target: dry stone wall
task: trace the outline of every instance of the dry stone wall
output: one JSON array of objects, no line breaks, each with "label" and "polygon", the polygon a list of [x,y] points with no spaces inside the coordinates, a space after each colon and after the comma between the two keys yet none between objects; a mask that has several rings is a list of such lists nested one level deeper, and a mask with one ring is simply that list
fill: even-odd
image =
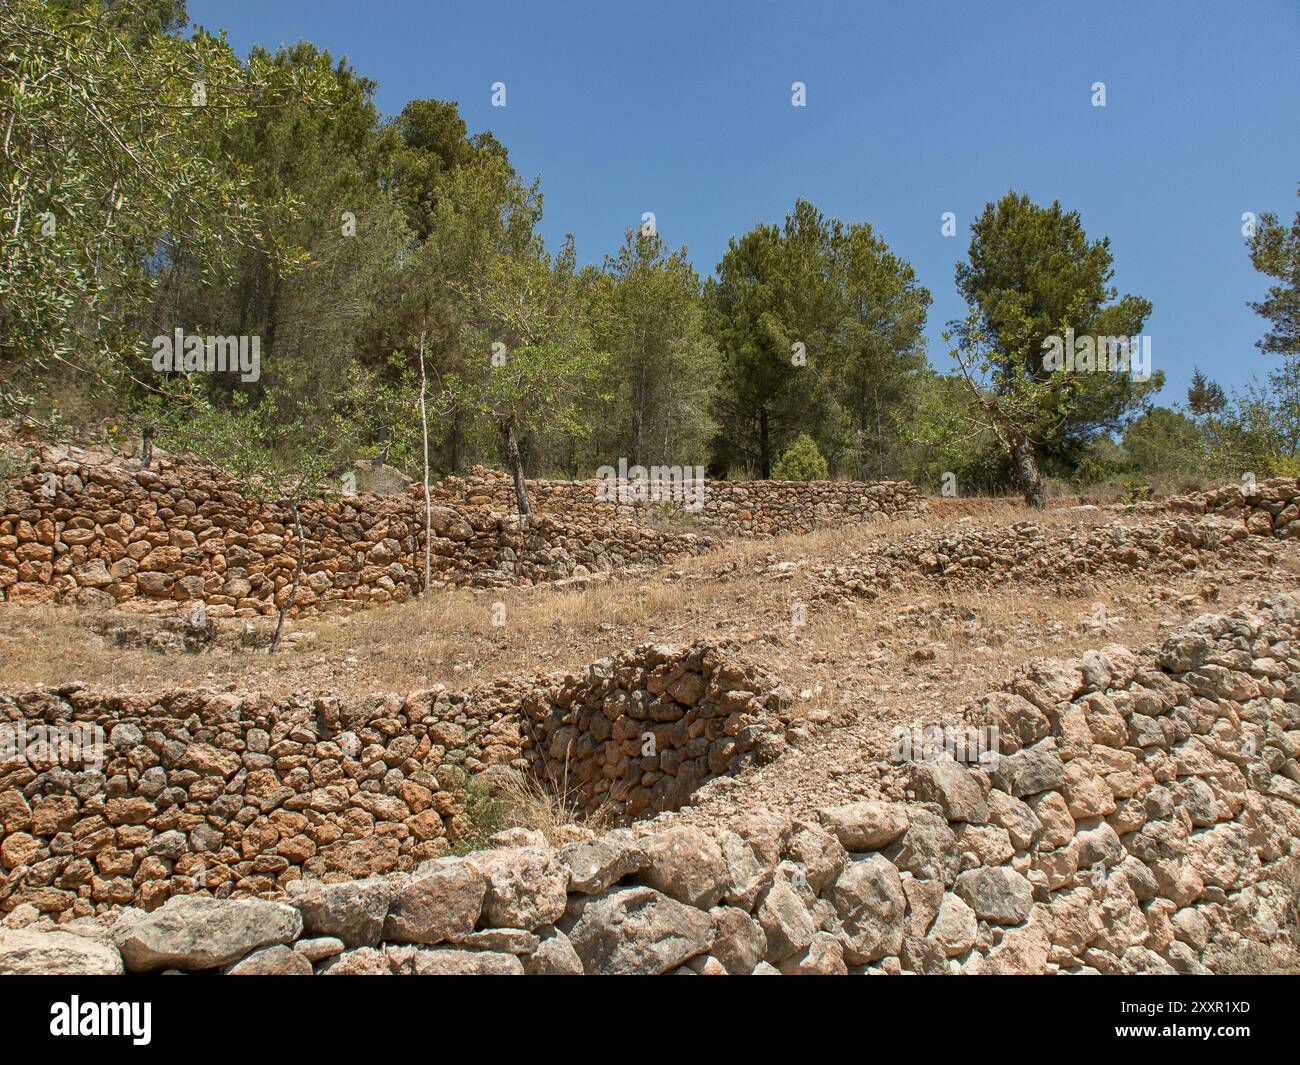
[{"label": "dry stone wall", "polygon": [[55,926],[26,906],[9,913],[0,932],[0,971],[218,970],[229,973],[354,974],[496,973],[513,974],[1197,973],[1226,969],[1293,944],[1294,886],[1281,877],[1300,849],[1300,598],[1278,593],[1250,607],[1200,617],[1154,652],[1138,654],[1114,644],[1067,661],[1034,659],[1005,687],[964,708],[968,722],[999,728],[1001,753],[992,765],[933,760],[910,763],[908,801],[864,800],[794,815],[756,809],[724,825],[701,827],[664,817],[599,835],[574,827],[558,839],[516,828],[494,837],[494,849],[422,861],[409,871],[336,883],[295,879],[282,902],[176,895],[156,910],[124,909],[109,922],[85,918]]},{"label": "dry stone wall", "polygon": [[987,589],[1013,583],[1058,585],[1085,578],[1111,577],[1134,572],[1176,574],[1197,569],[1255,561],[1257,553],[1268,549],[1252,541],[1241,522],[1213,515],[1194,518],[1123,520],[1085,528],[1058,529],[1027,521],[1010,526],[992,525],[950,530],[924,530],[897,541],[846,556],[816,571],[819,599],[873,599],[910,581],[933,580],[960,582],[961,587]]},{"label": "dry stone wall", "polygon": [[[89,606],[173,610],[203,603],[210,617],[271,615],[289,594],[297,556],[297,541],[287,505],[249,500],[222,471],[209,465],[163,458],[148,472],[120,462],[98,463],[79,457],[50,456],[7,484],[0,529],[0,593],[9,602],[68,602]],[[493,477],[443,483],[434,490],[431,582],[437,587],[582,582],[642,567],[658,566],[714,547],[717,535],[769,533],[916,513],[920,505],[913,485],[892,482],[869,485],[710,482],[705,508],[697,521],[666,529],[645,523],[647,508],[598,503],[593,482],[531,482],[539,510],[527,523],[516,517],[509,479]],[[404,497],[361,493],[333,501],[308,501],[301,508],[306,544],[305,573],[290,610],[293,615],[400,602],[420,592],[424,562],[424,505],[421,487],[412,485]]]},{"label": "dry stone wall", "polygon": [[1244,484],[1230,484],[1214,491],[1173,498],[1161,504],[1140,504],[1140,510],[1159,507],[1196,514],[1217,514],[1239,519],[1250,533],[1265,536],[1271,535],[1286,539],[1300,537],[1300,478],[1276,478],[1257,483],[1253,489]]},{"label": "dry stone wall", "polygon": [[1072,527],[1026,520],[1011,525],[974,523],[945,529],[925,529],[841,559],[816,571],[818,598],[832,600],[873,599],[910,581],[940,580],[978,589],[1004,587],[1008,582],[1060,586],[1091,579],[1137,573],[1179,574],[1227,567],[1267,572],[1276,560],[1272,539],[1290,539],[1300,534],[1300,480],[1280,479],[1262,483],[1248,501],[1234,485],[1218,492],[1123,508],[1121,516],[1105,523]]},{"label": "dry stone wall", "polygon": [[[902,481],[858,482],[813,481],[809,482],[704,480],[700,509],[688,510],[681,499],[630,498],[626,503],[602,499],[602,481],[529,480],[530,502],[542,512],[634,523],[675,520],[720,537],[775,535],[854,523],[917,517],[926,513],[929,506],[912,483]],[[440,501],[446,505],[482,505],[504,510],[513,506],[513,482],[497,471],[476,466],[469,477],[448,479],[439,486]]]},{"label": "dry stone wall", "polygon": [[105,692],[73,685],[0,697],[0,730],[40,738],[50,727],[94,726],[103,740],[102,756],[59,765],[53,750],[31,760],[0,754],[0,913],[24,903],[65,920],[128,904],[151,910],[175,893],[276,896],[298,877],[334,879],[412,870],[420,861],[442,855],[476,830],[466,811],[466,778],[527,770],[578,808],[619,819],[679,807],[709,778],[776,756],[783,730],[765,717],[783,692],[717,645],[678,649],[656,644],[603,660],[580,676],[521,679],[453,693],[441,689],[344,701],[326,694],[279,699],[230,692],[174,691],[153,695]]},{"label": "dry stone wall", "polygon": [[729,646],[701,645],[682,653],[667,645],[649,645],[627,655],[608,658],[591,665],[587,676],[547,690],[535,689],[523,699],[522,710],[531,723],[527,754],[535,774],[586,815],[602,815],[621,821],[646,813],[677,809],[686,803],[701,784],[719,775],[736,776],[751,765],[763,765],[777,758],[785,745],[779,713],[792,700],[790,691],[735,658]]},{"label": "dry stone wall", "polygon": [[[254,502],[235,491],[233,483],[216,468],[165,460],[147,472],[119,464],[91,464],[66,460],[38,466],[8,487],[6,511],[0,518],[0,587],[7,602],[60,601],[89,606],[124,606],[172,610],[203,603],[210,617],[272,615],[289,592],[297,556],[297,541],[287,505]],[[437,506],[432,513],[432,583],[438,587],[467,584],[483,587],[586,579],[643,566],[654,566],[707,549],[714,541],[694,533],[661,532],[634,525],[578,522],[544,514],[525,524],[513,515],[482,508]],[[419,592],[424,566],[424,506],[422,498],[360,494],[331,502],[309,501],[301,507],[307,549],[304,577],[294,599],[292,614],[355,608],[402,601]]]}]

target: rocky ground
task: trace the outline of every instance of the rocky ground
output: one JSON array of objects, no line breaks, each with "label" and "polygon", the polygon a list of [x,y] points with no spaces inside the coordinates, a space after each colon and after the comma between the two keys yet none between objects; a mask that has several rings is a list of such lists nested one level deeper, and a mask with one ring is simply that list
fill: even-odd
[{"label": "rocky ground", "polygon": [[[646,575],[585,587],[454,590],[431,600],[291,623],[281,652],[267,656],[268,624],[260,620],[164,617],[12,604],[0,611],[0,688],[11,690],[80,681],[141,691],[184,686],[261,692],[276,698],[303,691],[359,695],[446,685],[455,689],[549,669],[579,671],[612,651],[644,644],[732,641],[755,666],[783,683],[784,754],[774,761],[705,783],[682,811],[661,817],[663,828],[697,826],[715,832],[750,822],[756,809],[773,811],[787,823],[811,819],[836,834],[834,808],[870,800],[901,804],[916,796],[913,776],[888,760],[892,730],[901,725],[958,723],[969,701],[1001,686],[1034,655],[1067,658],[1109,643],[1153,655],[1169,634],[1208,610],[1223,612],[1297,586],[1300,550],[1296,538],[1252,535],[1240,517],[1143,507],[1064,506],[1035,514],[1008,500],[936,509],[929,518],[734,543]],[[329,969],[347,940],[349,966],[369,963],[345,935],[317,945],[292,914],[276,911],[272,938],[257,940],[258,966]],[[115,945],[130,968],[163,968],[169,960],[138,947],[124,925],[107,937],[100,923],[64,932]],[[395,957],[392,945],[378,965],[424,971],[470,963],[458,958]],[[494,948],[471,928],[450,939],[490,953]],[[233,964],[254,948],[236,934],[243,951],[194,969]],[[501,949],[502,957],[531,956],[542,948],[528,932],[528,950]],[[628,899],[619,904],[654,907],[658,899]],[[25,912],[9,924],[36,927]]]},{"label": "rocky ground", "polygon": [[[1295,971],[1299,918],[1295,839],[1300,832],[1300,702],[1295,653],[1300,633],[1300,597],[1277,592],[1226,613],[1206,613],[1147,654],[1112,644],[1068,660],[1032,659],[1005,688],[975,701],[967,720],[993,722],[1001,732],[997,758],[919,760],[890,766],[899,797],[826,803],[799,813],[753,800],[727,824],[689,811],[610,831],[573,824],[498,832],[482,850],[424,861],[409,871],[334,881],[295,878],[277,901],[177,893],[157,905],[53,924],[23,903],[0,921],[0,972],[204,972],[234,975],[607,974],[1106,974]],[[651,670],[670,691],[697,673],[684,661]],[[728,684],[749,682],[744,669],[718,661]],[[632,690],[613,683],[602,689],[617,702]],[[173,854],[184,850],[184,836],[171,831]]]},{"label": "rocky ground", "polygon": [[1265,591],[1296,587],[1300,566],[1298,542],[1251,536],[1225,518],[1139,514],[1131,508],[1066,507],[1032,515],[1013,501],[987,502],[978,518],[955,515],[736,543],[647,576],[586,588],[459,589],[422,601],[341,616],[289,622],[281,652],[269,657],[270,620],[196,619],[12,604],[0,611],[0,688],[11,690],[78,681],[138,691],[179,686],[261,692],[276,698],[307,690],[353,696],[427,688],[440,683],[454,690],[549,670],[579,670],[615,650],[651,643],[734,640],[756,663],[791,687],[805,729],[846,752],[823,764],[823,773],[846,771],[855,749],[883,755],[890,727],[949,710],[996,684],[1032,655],[1068,656],[1103,641],[1147,646],[1204,609],[1229,607]]}]

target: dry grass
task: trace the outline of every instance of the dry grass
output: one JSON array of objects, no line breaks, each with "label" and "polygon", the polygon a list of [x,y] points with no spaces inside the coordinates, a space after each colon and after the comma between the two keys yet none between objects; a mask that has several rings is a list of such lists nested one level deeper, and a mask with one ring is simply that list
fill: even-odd
[{"label": "dry grass", "polygon": [[501,792],[508,808],[508,817],[513,825],[542,832],[552,844],[558,846],[572,839],[572,826],[581,825],[598,834],[612,828],[614,821],[612,808],[605,804],[592,812],[587,812],[580,805],[574,789],[568,785],[567,775],[553,785],[530,774],[516,773],[502,779]]},{"label": "dry grass", "polygon": [[465,853],[494,846],[491,837],[504,830],[516,827],[541,832],[552,845],[558,847],[575,839],[575,826],[597,835],[615,826],[612,808],[605,803],[590,813],[581,806],[576,789],[568,782],[567,765],[559,780],[542,779],[531,772],[511,770],[484,776],[469,776],[440,773],[440,780],[459,796],[463,813],[458,836],[453,846],[453,853]]},{"label": "dry grass", "polygon": [[[302,688],[357,694],[379,690],[405,690],[441,683],[456,686],[542,669],[576,669],[616,648],[653,640],[682,641],[689,636],[741,635],[757,632],[789,616],[791,603],[807,593],[789,594],[790,585],[756,572],[774,558],[820,564],[933,524],[918,520],[813,531],[807,535],[736,541],[653,574],[579,589],[544,586],[489,590],[456,589],[421,600],[356,612],[298,619],[289,626],[289,645],[273,658],[239,647],[181,656],[117,647],[90,631],[92,623],[116,620],[133,627],[147,624],[147,618],[124,612],[109,614],[66,607],[9,605],[0,606],[0,688],[27,688],[78,680],[102,686],[145,689],[171,686],[244,687],[280,694]],[[493,626],[493,604],[504,605],[506,625]]]},{"label": "dry grass", "polygon": [[[300,619],[290,627],[288,644],[275,656],[230,645],[192,655],[119,648],[89,628],[106,616],[57,606],[0,606],[0,689],[11,690],[78,681],[114,688],[233,687],[283,695],[293,691],[334,691],[346,696],[445,685],[458,690],[499,678],[553,671],[575,671],[613,651],[643,643],[735,639],[771,673],[807,697],[798,704],[809,713],[839,714],[845,707],[886,720],[912,714],[918,692],[956,703],[993,685],[1032,654],[1065,655],[1111,640],[1145,645],[1160,640],[1163,629],[1221,597],[1224,603],[1262,591],[1255,584],[1207,586],[1207,578],[1192,574],[1167,583],[1173,600],[1152,611],[1145,586],[1129,578],[1058,593],[1009,587],[976,593],[954,585],[921,583],[869,603],[833,605],[814,602],[812,570],[914,531],[962,521],[934,518],[821,530],[800,536],[738,541],[650,574],[577,589],[548,586],[445,592],[424,600],[349,614]],[[1051,510],[1032,515],[1037,524],[1064,529],[1109,520],[1104,512]],[[1029,514],[1015,502],[985,501],[987,520],[1009,525]],[[1105,601],[1112,625],[1104,634],[1088,628],[1093,602]],[[1288,546],[1277,576],[1294,585],[1296,550]],[[968,619],[927,613],[940,604],[975,615]],[[807,604],[807,624],[792,628],[792,613],[797,603]],[[493,604],[505,606],[505,626],[493,626]],[[779,560],[800,564],[788,572],[771,572]],[[118,614],[127,625],[148,624],[138,615]]]}]

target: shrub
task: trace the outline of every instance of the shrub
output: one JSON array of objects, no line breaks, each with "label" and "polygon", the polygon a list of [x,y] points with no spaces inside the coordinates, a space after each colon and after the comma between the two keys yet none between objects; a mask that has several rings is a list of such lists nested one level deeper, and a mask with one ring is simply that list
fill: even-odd
[{"label": "shrub", "polygon": [[794,481],[825,480],[828,476],[828,467],[825,459],[820,453],[814,441],[806,434],[801,434],[780,458],[773,470],[772,474],[773,480]]}]

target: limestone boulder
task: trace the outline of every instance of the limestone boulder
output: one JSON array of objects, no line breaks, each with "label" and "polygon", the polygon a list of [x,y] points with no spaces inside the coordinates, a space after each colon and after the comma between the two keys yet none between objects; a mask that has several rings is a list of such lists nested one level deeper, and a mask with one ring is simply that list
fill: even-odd
[{"label": "limestone boulder", "polygon": [[217,968],[244,957],[260,947],[294,942],[303,932],[303,918],[297,907],[258,899],[222,900],[192,895],[171,897],[162,907],[147,914],[134,909],[124,912],[112,926],[112,936],[127,969],[134,972],[164,969],[196,970]]},{"label": "limestone boulder", "polygon": [[671,971],[692,958],[709,952],[713,938],[713,922],[707,914],[646,886],[616,887],[598,895],[576,898],[561,926],[582,963],[584,972],[590,975],[657,975]]},{"label": "limestone boulder", "polygon": [[24,928],[0,929],[0,975],[121,975],[124,971],[122,956],[111,942],[54,928],[31,926]]}]

